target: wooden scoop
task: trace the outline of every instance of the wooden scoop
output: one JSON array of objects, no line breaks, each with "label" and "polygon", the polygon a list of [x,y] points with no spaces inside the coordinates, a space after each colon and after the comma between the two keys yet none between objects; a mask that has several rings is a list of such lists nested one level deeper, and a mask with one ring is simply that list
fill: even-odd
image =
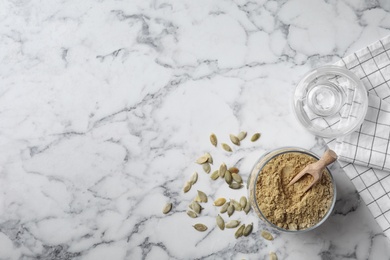
[{"label": "wooden scoop", "polygon": [[337,159],[337,155],[334,151],[329,149],[323,155],[318,161],[308,165],[299,173],[292,179],[288,185],[289,186],[294,184],[295,183],[306,174],[308,174],[312,175],[314,179],[312,183],[311,183],[305,188],[304,193],[308,190],[321,179],[323,171],[325,167],[332,163]]}]

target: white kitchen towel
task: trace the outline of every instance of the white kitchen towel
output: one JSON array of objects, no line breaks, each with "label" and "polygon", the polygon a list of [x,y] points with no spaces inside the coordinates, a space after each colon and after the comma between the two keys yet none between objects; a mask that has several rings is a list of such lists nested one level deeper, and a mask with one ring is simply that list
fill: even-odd
[{"label": "white kitchen towel", "polygon": [[347,136],[326,141],[329,147],[334,150],[339,155],[339,159],[343,168],[354,184],[357,190],[386,235],[390,238],[390,122],[390,36],[388,36],[340,60],[335,65],[342,66],[351,71],[360,78],[368,92],[369,104],[367,114],[363,123],[355,132]]}]

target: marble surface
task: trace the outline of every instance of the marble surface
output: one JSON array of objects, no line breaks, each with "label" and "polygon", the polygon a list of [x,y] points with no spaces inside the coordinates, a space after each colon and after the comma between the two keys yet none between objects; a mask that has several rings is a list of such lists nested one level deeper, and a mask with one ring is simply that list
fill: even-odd
[{"label": "marble surface", "polygon": [[[194,161],[201,153],[210,152],[214,157],[213,169],[222,162],[239,167],[245,180],[258,157],[269,150],[288,145],[310,149],[319,154],[324,150],[324,143],[305,131],[296,121],[291,110],[292,90],[303,74],[315,67],[333,62],[390,33],[390,2],[385,0],[367,1],[354,0],[222,1],[135,0],[131,1],[70,1],[2,0],[0,7],[0,259],[268,259],[268,252],[275,251],[280,259],[390,259],[390,241],[383,234],[338,163],[331,167],[339,189],[335,212],[318,230],[298,235],[281,234],[271,230],[260,221],[254,213],[232,215],[245,223],[254,223],[254,231],[249,237],[234,239],[234,230],[221,231],[214,227],[216,210],[209,201],[199,219],[190,219],[185,212],[197,189],[204,190],[213,199],[220,196],[237,199],[246,193],[246,189],[231,190],[221,181],[213,182]],[[228,142],[228,133],[237,133],[242,130],[262,133],[261,139],[254,144],[246,140],[230,154],[209,145],[208,136],[214,131],[221,141]],[[190,192],[184,194],[181,187],[194,171],[198,171],[199,179]],[[197,222],[206,223],[210,228],[204,233],[196,232],[191,226]],[[266,241],[259,235],[264,228],[275,235],[275,241]],[[169,201],[173,203],[173,211],[167,215],[162,214],[162,206]]]}]

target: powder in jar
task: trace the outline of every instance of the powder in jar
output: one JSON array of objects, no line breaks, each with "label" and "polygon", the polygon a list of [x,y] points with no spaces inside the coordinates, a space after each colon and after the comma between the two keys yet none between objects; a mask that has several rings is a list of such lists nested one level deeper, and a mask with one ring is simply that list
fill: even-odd
[{"label": "powder in jar", "polygon": [[264,166],[259,174],[256,185],[256,197],[259,208],[265,217],[271,222],[281,228],[288,230],[300,230],[308,228],[318,223],[327,213],[332,202],[333,196],[333,187],[330,174],[325,168],[321,180],[305,193],[302,191],[312,182],[313,178],[310,174],[304,175],[300,180],[287,188],[288,183],[307,165],[318,160],[307,154],[295,152],[289,152],[277,156],[272,159]]}]

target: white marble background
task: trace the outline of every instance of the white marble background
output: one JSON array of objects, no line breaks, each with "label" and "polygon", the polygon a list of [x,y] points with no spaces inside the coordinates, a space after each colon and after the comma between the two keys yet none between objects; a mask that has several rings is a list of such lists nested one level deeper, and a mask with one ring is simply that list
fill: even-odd
[{"label": "white marble background", "polygon": [[[276,239],[270,243],[260,237],[261,230],[267,229],[252,212],[247,216],[241,213],[234,214],[245,223],[255,222],[252,236],[236,240],[232,231],[221,231],[215,228],[214,219],[217,213],[209,201],[200,219],[189,219],[184,211],[198,188],[214,198],[221,196],[236,198],[246,194],[246,190],[231,191],[221,182],[212,182],[193,161],[206,150],[213,154],[216,166],[223,162],[238,165],[245,179],[258,157],[268,150],[287,145],[300,146],[321,153],[324,145],[299,126],[292,114],[290,103],[294,86],[303,74],[314,67],[333,62],[390,33],[390,2],[383,0],[362,1],[356,0],[224,1],[133,0],[129,1],[72,1],[0,0],[0,259],[267,259],[270,251],[276,251],[280,259],[390,259],[390,243],[359,198],[352,184],[337,164],[332,167],[339,191],[335,214],[318,230],[296,236],[274,233]],[[228,141],[228,133],[237,133],[241,130],[263,133],[260,142],[253,144],[247,141],[231,155],[212,147],[208,141],[209,134],[214,131],[221,140]],[[196,169],[200,173],[199,181],[188,194],[181,192],[183,184]],[[198,233],[190,225],[201,221],[209,225],[208,232]],[[174,203],[173,211],[166,216],[161,213],[162,207],[168,200]]]}]

